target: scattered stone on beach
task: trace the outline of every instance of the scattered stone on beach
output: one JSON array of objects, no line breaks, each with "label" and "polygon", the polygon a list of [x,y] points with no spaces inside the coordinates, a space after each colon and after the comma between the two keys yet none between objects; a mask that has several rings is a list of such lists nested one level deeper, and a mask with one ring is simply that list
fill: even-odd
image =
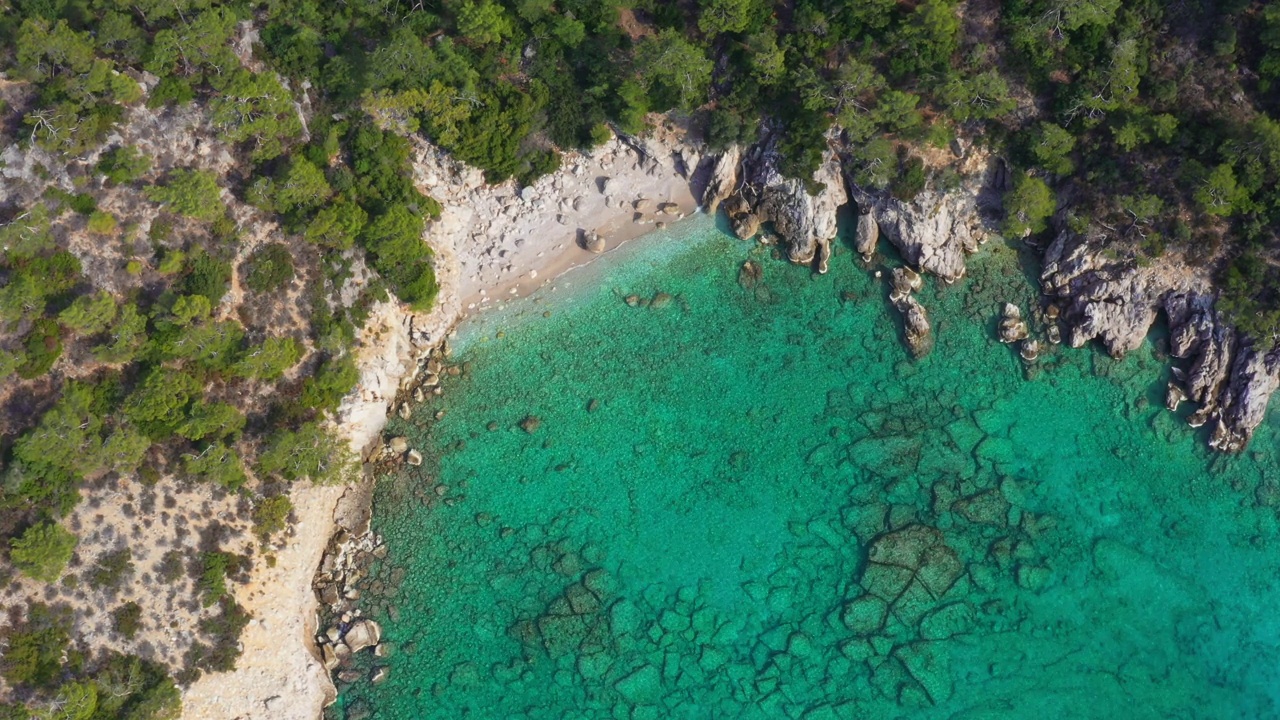
[{"label": "scattered stone on beach", "polygon": [[532,434],[538,430],[542,422],[540,418],[534,415],[528,415],[518,423],[519,427],[527,433]]},{"label": "scattered stone on beach", "polygon": [[680,212],[679,204],[672,202],[666,202],[659,204],[658,211],[664,214],[674,215]]},{"label": "scattered stone on beach", "polygon": [[607,245],[606,241],[599,233],[592,231],[583,233],[581,245],[585,250],[594,254],[598,254],[603,253]]},{"label": "scattered stone on beach", "polygon": [[643,212],[648,211],[653,204],[647,199],[643,198],[639,198],[634,201],[633,206],[636,211]]},{"label": "scattered stone on beach", "polygon": [[664,292],[657,292],[652,299],[649,306],[653,309],[662,309],[670,305],[674,299],[672,295]]},{"label": "scattered stone on beach", "polygon": [[401,403],[398,408],[397,412],[400,418],[404,420],[409,420],[412,415],[412,409],[408,403]]}]

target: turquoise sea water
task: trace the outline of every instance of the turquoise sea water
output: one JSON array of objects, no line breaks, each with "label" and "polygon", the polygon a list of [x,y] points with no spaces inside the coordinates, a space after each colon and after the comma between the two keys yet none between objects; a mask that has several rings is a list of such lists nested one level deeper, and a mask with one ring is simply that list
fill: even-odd
[{"label": "turquoise sea water", "polygon": [[[702,217],[603,259],[561,288],[465,326],[453,355],[468,371],[446,382],[446,393],[389,430],[409,434],[428,462],[379,482],[373,525],[391,540],[391,552],[364,583],[366,611],[383,623],[391,655],[360,662],[390,666],[387,681],[343,686],[333,717],[448,718],[1280,718],[1280,490],[1274,417],[1241,457],[1213,457],[1195,431],[1161,407],[1169,363],[1158,339],[1119,362],[1096,350],[1056,348],[1028,374],[1014,352],[992,338],[1002,302],[1017,301],[1028,312],[1037,293],[1031,261],[996,240],[973,258],[968,279],[921,293],[935,327],[936,349],[922,361],[909,360],[884,285],[843,246],[824,277],[770,258],[769,249],[730,238]],[[741,288],[738,269],[748,257],[763,263],[763,285]],[[673,295],[666,307],[629,307],[623,297]],[[531,433],[518,426],[528,415],[541,421]]]}]

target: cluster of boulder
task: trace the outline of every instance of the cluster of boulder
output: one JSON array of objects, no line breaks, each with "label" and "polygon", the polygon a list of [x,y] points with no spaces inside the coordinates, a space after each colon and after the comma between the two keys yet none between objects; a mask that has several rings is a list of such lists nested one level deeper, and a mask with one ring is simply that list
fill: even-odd
[{"label": "cluster of boulder", "polygon": [[382,631],[377,622],[364,616],[358,605],[363,596],[357,585],[367,574],[367,569],[374,559],[386,558],[388,548],[379,535],[367,532],[355,537],[343,529],[332,538],[313,581],[313,587],[322,605],[323,614],[333,619],[329,627],[315,636],[315,643],[325,670],[336,671],[340,681],[350,683],[362,679],[368,673],[374,682],[381,682],[387,674],[386,666],[375,662],[371,671],[355,668],[357,654],[371,647],[375,658],[386,658],[390,651],[382,641]]},{"label": "cluster of boulder", "polygon": [[933,348],[933,339],[930,325],[924,307],[913,297],[913,293],[923,288],[923,281],[919,274],[907,267],[897,267],[892,270],[892,289],[889,297],[890,301],[903,316],[904,328],[904,339],[912,355],[917,358],[925,357]]},{"label": "cluster of boulder", "polygon": [[[997,331],[1000,342],[1007,344],[1017,344],[1020,356],[1028,364],[1034,363],[1040,357],[1041,349],[1039,341],[1030,336],[1028,324],[1024,319],[1021,310],[1016,304],[1006,303],[1003,308]],[[1049,326],[1056,329],[1056,325]]]},{"label": "cluster of boulder", "polygon": [[1150,264],[1104,252],[1102,241],[1064,229],[1047,249],[1042,277],[1043,290],[1061,307],[1061,316],[1070,328],[1068,343],[1077,348],[1096,338],[1117,358],[1141,346],[1161,311],[1166,315],[1170,329],[1170,355],[1189,362],[1189,369],[1176,371],[1165,396],[1170,410],[1176,410],[1184,399],[1200,405],[1186,420],[1194,427],[1210,426],[1210,446],[1225,452],[1242,451],[1264,418],[1268,400],[1280,385],[1280,349],[1262,344],[1235,329],[1213,306],[1216,295],[1207,269],[1171,258]]}]

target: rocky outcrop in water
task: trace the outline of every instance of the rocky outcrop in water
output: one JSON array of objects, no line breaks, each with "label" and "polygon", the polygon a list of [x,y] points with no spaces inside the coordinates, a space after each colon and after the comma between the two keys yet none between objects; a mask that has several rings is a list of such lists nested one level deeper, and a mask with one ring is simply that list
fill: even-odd
[{"label": "rocky outcrop in water", "polygon": [[1172,259],[1143,266],[1131,258],[1115,258],[1098,239],[1091,240],[1070,231],[1060,232],[1046,252],[1042,281],[1046,294],[1054,298],[1069,329],[1069,343],[1077,348],[1097,337],[1116,358],[1140,346],[1163,309],[1169,321],[1171,355],[1191,362],[1190,369],[1170,384],[1165,401],[1174,410],[1183,397],[1201,406],[1187,418],[1192,427],[1211,426],[1210,447],[1227,452],[1242,451],[1263,419],[1268,400],[1280,385],[1280,348],[1266,348],[1235,330],[1213,308],[1215,294],[1206,270]]},{"label": "rocky outcrop in water", "polygon": [[975,252],[986,236],[978,212],[977,193],[968,191],[944,192],[930,189],[922,192],[911,202],[903,202],[889,195],[854,192],[859,207],[871,219],[867,222],[859,220],[856,245],[859,254],[870,255],[880,232],[899,250],[905,261],[925,272],[933,274],[951,283],[965,274],[965,256]]},{"label": "rocky outcrop in water", "polygon": [[781,155],[771,143],[754,148],[743,161],[741,198],[749,204],[752,214],[762,222],[770,222],[785,242],[787,259],[800,265],[817,262],[819,272],[825,272],[831,250],[830,243],[837,235],[837,212],[848,200],[839,159],[835,153],[828,149],[821,165],[809,182],[784,176],[780,169]]},{"label": "rocky outcrop in water", "polygon": [[933,338],[930,324],[923,306],[914,298],[913,293],[921,289],[923,285],[921,276],[909,268],[897,267],[892,270],[892,288],[889,298],[894,307],[902,314],[904,325],[904,341],[915,358],[922,358],[933,349]]}]

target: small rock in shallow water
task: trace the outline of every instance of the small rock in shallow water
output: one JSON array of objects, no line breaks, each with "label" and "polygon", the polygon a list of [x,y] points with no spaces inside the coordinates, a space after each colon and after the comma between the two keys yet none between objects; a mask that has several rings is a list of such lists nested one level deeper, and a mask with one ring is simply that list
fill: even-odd
[{"label": "small rock in shallow water", "polygon": [[649,304],[652,309],[661,309],[667,307],[675,299],[670,294],[663,292],[657,292]]},{"label": "small rock in shallow water", "polygon": [[533,415],[528,415],[519,422],[519,427],[527,433],[531,434],[537,431],[542,423],[541,419]]},{"label": "small rock in shallow water", "polygon": [[408,449],[408,438],[403,436],[398,436],[391,439],[389,443],[389,448],[392,453],[398,455],[405,453]]},{"label": "small rock in shallow water", "polygon": [[406,462],[411,466],[420,466],[423,461],[423,456],[416,450],[409,450]]},{"label": "small rock in shallow water", "polygon": [[599,407],[599,401],[593,397],[588,403],[586,407],[587,412],[595,412]]}]

